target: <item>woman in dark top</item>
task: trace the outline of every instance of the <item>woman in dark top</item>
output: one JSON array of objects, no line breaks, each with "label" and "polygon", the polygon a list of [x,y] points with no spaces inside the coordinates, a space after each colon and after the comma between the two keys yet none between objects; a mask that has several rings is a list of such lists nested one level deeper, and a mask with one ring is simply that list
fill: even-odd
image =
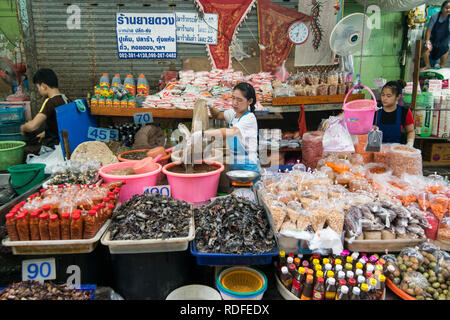
[{"label": "woman in dark top", "polygon": [[424,57],[425,65],[421,70],[422,71],[434,66],[436,62],[440,59],[440,67],[443,68],[445,67],[449,52],[450,32],[450,22],[449,18],[450,12],[450,1],[444,1],[441,6],[441,11],[431,16],[428,26],[425,38],[425,49],[423,57]]},{"label": "woman in dark top", "polygon": [[377,107],[383,107],[376,114],[376,118],[374,119],[374,123],[383,133],[383,143],[401,143],[402,132],[404,128],[407,136],[407,145],[413,146],[415,137],[414,126],[414,121],[412,113],[409,108],[405,108],[399,105],[398,102],[401,96],[404,85],[404,81],[391,81],[386,83],[382,90],[381,98],[382,104]]}]

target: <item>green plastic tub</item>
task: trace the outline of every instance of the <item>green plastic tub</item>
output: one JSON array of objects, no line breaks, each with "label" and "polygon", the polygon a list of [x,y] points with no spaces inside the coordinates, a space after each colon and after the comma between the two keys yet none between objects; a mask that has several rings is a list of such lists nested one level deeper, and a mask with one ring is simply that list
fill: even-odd
[{"label": "green plastic tub", "polygon": [[24,148],[26,145],[26,143],[22,141],[0,141],[0,171],[3,171],[12,166],[20,164],[23,162]]},{"label": "green plastic tub", "polygon": [[46,164],[40,163],[36,163],[32,164],[22,164],[13,166],[8,168],[10,175],[10,183],[14,190],[20,195],[26,192],[33,187],[42,182],[45,178],[45,173],[44,171]]}]

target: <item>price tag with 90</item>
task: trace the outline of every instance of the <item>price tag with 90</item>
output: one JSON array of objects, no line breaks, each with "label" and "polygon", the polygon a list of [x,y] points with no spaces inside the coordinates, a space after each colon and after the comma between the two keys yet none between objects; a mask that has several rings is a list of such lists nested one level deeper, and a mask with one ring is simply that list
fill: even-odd
[{"label": "price tag with 90", "polygon": [[148,112],[144,113],[138,113],[134,114],[134,123],[137,124],[142,124],[153,123],[152,113]]},{"label": "price tag with 90", "polygon": [[94,140],[99,141],[108,142],[110,139],[110,129],[103,128],[89,127],[87,137]]},{"label": "price tag with 90", "polygon": [[46,280],[52,280],[56,279],[56,275],[55,258],[47,258],[49,259],[44,259],[22,260],[22,281],[33,280],[38,281],[42,283]]}]

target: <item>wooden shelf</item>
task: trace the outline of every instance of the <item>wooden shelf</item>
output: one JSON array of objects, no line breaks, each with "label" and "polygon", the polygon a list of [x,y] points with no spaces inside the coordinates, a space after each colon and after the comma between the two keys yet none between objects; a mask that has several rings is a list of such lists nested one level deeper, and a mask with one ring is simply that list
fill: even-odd
[{"label": "wooden shelf", "polygon": [[193,110],[169,109],[147,108],[135,108],[115,107],[111,108],[99,107],[90,107],[91,114],[95,115],[112,116],[126,116],[128,117],[138,113],[143,113],[150,112],[153,118],[169,118],[192,119]]},{"label": "wooden shelf", "polygon": [[450,167],[450,163],[436,162],[427,161],[423,161],[422,164],[423,167]]},{"label": "wooden shelf", "polygon": [[[306,96],[284,97],[273,97],[272,105],[275,106],[300,105],[319,104],[344,103],[345,95],[327,95],[325,96]],[[362,94],[352,94],[348,96],[347,101],[351,101],[359,99],[364,99],[366,95]]]}]

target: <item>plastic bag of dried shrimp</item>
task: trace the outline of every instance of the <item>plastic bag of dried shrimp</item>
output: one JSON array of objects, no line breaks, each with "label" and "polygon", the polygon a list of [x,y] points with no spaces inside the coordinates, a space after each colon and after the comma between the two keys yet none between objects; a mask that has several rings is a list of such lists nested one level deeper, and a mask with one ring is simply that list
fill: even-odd
[{"label": "plastic bag of dried shrimp", "polygon": [[389,165],[393,170],[393,174],[400,177],[401,175],[405,173],[422,176],[422,158],[421,151],[415,148],[404,145],[397,145],[391,147],[391,149],[388,153],[388,161]]}]

